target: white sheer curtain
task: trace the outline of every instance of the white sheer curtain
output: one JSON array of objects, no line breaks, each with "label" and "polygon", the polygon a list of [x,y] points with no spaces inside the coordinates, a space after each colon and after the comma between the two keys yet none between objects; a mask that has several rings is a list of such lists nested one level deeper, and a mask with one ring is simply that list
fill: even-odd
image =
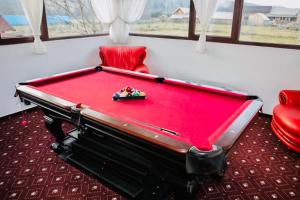
[{"label": "white sheer curtain", "polygon": [[[117,18],[118,16],[118,8],[117,1],[115,0],[91,0],[91,3],[94,11],[97,17],[102,23],[109,24],[111,25]],[[115,35],[112,26],[110,26],[110,37],[113,41],[112,35]]]},{"label": "white sheer curtain", "polygon": [[198,42],[197,43],[196,48],[200,53],[204,53],[206,49],[206,33],[210,22],[213,15],[216,10],[218,4],[218,0],[193,0],[198,18],[200,22],[200,37]]},{"label": "white sheer curtain", "polygon": [[146,6],[147,0],[119,0],[119,19],[114,23],[118,23],[119,30],[118,33],[121,33],[115,38],[118,38],[118,41],[122,43],[126,43],[129,36],[129,24],[134,22],[141,18],[143,14],[145,6]]},{"label": "white sheer curtain", "polygon": [[145,8],[147,0],[92,0],[92,6],[99,20],[103,23],[110,24],[110,37],[114,43],[126,43],[128,39],[129,35],[129,24],[141,18]]},{"label": "white sheer curtain", "polygon": [[46,47],[42,42],[40,38],[41,34],[40,28],[41,30],[41,25],[43,10],[43,0],[21,0],[21,2],[25,15],[33,33],[34,39],[34,47],[33,52],[37,54],[43,54],[47,52]]}]

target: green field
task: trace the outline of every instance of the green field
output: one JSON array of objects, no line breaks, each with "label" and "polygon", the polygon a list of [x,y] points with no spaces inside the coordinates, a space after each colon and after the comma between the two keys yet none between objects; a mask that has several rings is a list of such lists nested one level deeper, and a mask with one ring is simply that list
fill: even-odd
[{"label": "green field", "polygon": [[188,22],[183,22],[185,23],[179,22],[176,23],[172,22],[162,22],[158,21],[160,22],[144,23],[139,23],[130,25],[130,31],[133,33],[149,34],[158,35],[163,35],[178,36],[182,36],[187,37],[188,35]]},{"label": "green field", "polygon": [[262,42],[280,44],[285,44],[300,45],[300,31],[287,29],[281,29],[274,27],[269,27],[271,26],[266,27],[260,26],[243,26],[241,30],[240,40],[243,41],[249,41]]},{"label": "green field", "polygon": [[[267,26],[242,26],[240,38],[241,41],[248,41],[259,42],[272,43],[285,44],[300,45],[300,31],[288,29],[280,29],[275,27]],[[158,35],[186,36],[188,35],[188,23],[170,22],[156,22],[152,23],[143,23],[135,24],[131,25],[131,32]],[[219,36],[224,36],[229,37],[231,34],[231,26],[224,24],[212,24],[209,28],[208,35]],[[198,25],[195,32],[199,34]]]}]

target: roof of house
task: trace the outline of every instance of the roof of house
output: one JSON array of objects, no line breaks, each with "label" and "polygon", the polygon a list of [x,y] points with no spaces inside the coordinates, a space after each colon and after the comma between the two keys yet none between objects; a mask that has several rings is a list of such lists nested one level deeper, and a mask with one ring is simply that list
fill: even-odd
[{"label": "roof of house", "polygon": [[[255,13],[259,15],[266,20],[269,20],[269,17],[297,17],[300,13],[300,8],[290,8],[280,7],[264,6],[252,4],[249,4],[244,7],[243,11],[244,13],[253,14]],[[214,14],[212,18],[213,19],[219,19],[232,20],[233,16],[231,9],[227,11],[225,8],[221,8],[223,9],[218,9]],[[176,9],[175,9],[170,18],[173,19],[181,19],[189,17],[189,15],[190,9],[188,8],[180,7]],[[184,13],[180,15],[178,15],[174,14],[180,10]]]},{"label": "roof of house", "polygon": [[189,8],[181,7],[177,8],[173,13],[173,14],[179,10],[180,10],[185,14],[189,14],[190,10]]},{"label": "roof of house", "polygon": [[58,15],[55,15],[51,16],[47,16],[47,23],[50,24],[61,24],[70,23],[71,20],[69,16],[62,16]]},{"label": "roof of house", "polygon": [[15,30],[2,16],[1,14],[0,17],[0,33],[7,31],[13,31]]},{"label": "roof of house", "polygon": [[[169,17],[172,19],[180,19],[187,18],[189,17],[190,9],[188,8],[180,7],[178,8],[173,11],[171,16]],[[176,14],[174,14],[178,11],[180,10],[184,13],[180,15]]]},{"label": "roof of house", "polygon": [[271,11],[267,16],[270,17],[297,17],[300,13],[300,9],[298,8],[293,8],[277,7],[273,7]]},{"label": "roof of house", "polygon": [[25,17],[26,16],[18,15],[5,15],[3,16],[6,21],[13,26],[27,25],[28,23]]},{"label": "roof of house", "polygon": [[264,6],[258,5],[260,6],[256,5],[258,6],[251,5],[247,5],[249,6],[245,6],[243,9],[243,12],[246,13],[270,13],[272,9],[272,6]]},{"label": "roof of house", "polygon": [[[9,24],[13,26],[17,26],[28,25],[28,22],[25,16],[23,15],[4,15],[3,17]],[[55,15],[51,16],[47,16],[47,23],[50,24],[56,24],[69,23],[70,21],[70,17],[68,16],[64,16]]]},{"label": "roof of house", "polygon": [[[243,8],[244,13],[270,13],[272,6],[268,6],[258,5],[254,3],[251,3],[245,2]],[[221,4],[220,5],[217,10],[219,12],[232,12],[234,9],[234,1],[226,1]]]}]

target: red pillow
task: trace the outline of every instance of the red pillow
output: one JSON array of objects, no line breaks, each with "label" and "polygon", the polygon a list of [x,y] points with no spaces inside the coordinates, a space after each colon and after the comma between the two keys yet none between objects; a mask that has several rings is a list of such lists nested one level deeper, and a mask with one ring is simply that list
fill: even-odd
[{"label": "red pillow", "polygon": [[146,47],[142,46],[103,46],[98,49],[100,50],[99,54],[102,61],[102,65],[107,66],[109,66],[134,71],[139,65],[143,65],[143,62],[146,56]]}]

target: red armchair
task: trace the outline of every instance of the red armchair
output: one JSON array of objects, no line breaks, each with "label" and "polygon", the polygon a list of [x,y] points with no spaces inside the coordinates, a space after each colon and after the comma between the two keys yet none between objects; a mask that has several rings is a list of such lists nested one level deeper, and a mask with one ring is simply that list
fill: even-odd
[{"label": "red armchair", "polygon": [[99,48],[99,55],[102,61],[101,65],[106,66],[114,67],[143,73],[149,73],[149,71],[148,67],[144,64],[143,65],[144,60],[146,57],[146,47],[140,46],[103,46]]},{"label": "red armchair", "polygon": [[300,153],[300,91],[292,90],[282,90],[279,95],[279,100],[280,104],[275,107],[273,111],[273,116],[271,126],[274,132],[283,143],[291,149],[299,153]]}]

